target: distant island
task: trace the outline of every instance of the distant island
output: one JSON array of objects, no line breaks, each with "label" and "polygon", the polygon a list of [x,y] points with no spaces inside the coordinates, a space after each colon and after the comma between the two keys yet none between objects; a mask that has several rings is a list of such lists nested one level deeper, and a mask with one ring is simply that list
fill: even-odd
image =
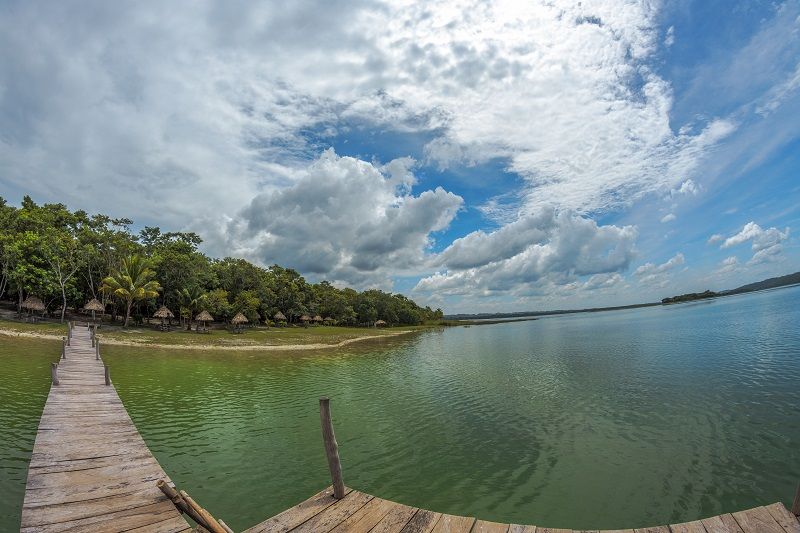
[{"label": "distant island", "polygon": [[722,293],[707,290],[701,293],[688,293],[671,297],[662,298],[661,303],[664,304],[680,303],[684,302],[697,300],[717,297],[722,295]]},{"label": "distant island", "polygon": [[775,288],[787,286],[796,284],[800,284],[800,271],[792,274],[771,278],[757,282],[741,286],[735,289],[717,292],[707,290],[701,293],[689,293],[666,298],[662,299],[661,304],[667,304],[678,303],[702,299],[726,296]]},{"label": "distant island", "polygon": [[652,302],[628,305],[567,310],[534,311],[503,313],[451,314],[443,317],[447,320],[470,320],[485,321],[503,319],[518,319],[542,316],[631,309],[693,301],[703,299],[728,296],[787,286],[800,284],[800,271],[795,273],[768,279],[748,284],[732,289],[718,292],[707,290],[701,293],[689,293],[665,298],[658,302]]}]

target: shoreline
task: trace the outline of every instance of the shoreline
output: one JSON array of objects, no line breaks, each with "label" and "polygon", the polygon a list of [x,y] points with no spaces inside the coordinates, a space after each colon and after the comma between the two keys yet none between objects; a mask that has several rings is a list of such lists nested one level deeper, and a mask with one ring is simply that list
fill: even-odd
[{"label": "shoreline", "polygon": [[[332,344],[319,343],[274,345],[262,344],[231,345],[195,344],[171,344],[140,342],[121,340],[99,336],[102,343],[106,345],[163,349],[192,350],[201,350],[208,351],[212,350],[229,351],[303,351],[308,350],[312,351],[343,347],[358,342],[386,338],[392,338],[417,332],[415,330],[403,330],[398,332],[386,333],[379,335],[368,335],[345,340]],[[60,341],[62,336],[43,333],[24,332],[0,327],[0,336],[18,337]]]}]

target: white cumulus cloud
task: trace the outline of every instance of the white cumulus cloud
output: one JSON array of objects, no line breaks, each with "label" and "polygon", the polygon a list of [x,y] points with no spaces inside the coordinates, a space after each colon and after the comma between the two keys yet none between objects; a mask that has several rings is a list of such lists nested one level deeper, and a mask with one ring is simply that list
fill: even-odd
[{"label": "white cumulus cloud", "polygon": [[412,159],[395,160],[381,167],[350,157],[341,157],[328,150],[301,172],[294,184],[285,188],[257,195],[238,217],[231,222],[227,232],[216,245],[223,249],[235,247],[240,254],[264,264],[289,265],[303,272],[341,282],[387,286],[389,275],[420,268],[427,259],[432,241],[431,233],[446,229],[464,202],[462,198],[439,187],[414,195],[412,189],[416,181],[411,171]]},{"label": "white cumulus cloud", "polygon": [[[451,295],[480,294],[487,295],[510,294],[525,294],[539,287],[572,283],[585,276],[619,273],[627,269],[634,255],[634,247],[637,231],[631,226],[598,225],[593,220],[571,213],[548,209],[536,215],[529,215],[505,227],[492,232],[476,231],[456,240],[434,259],[444,269],[419,281],[415,288],[418,293],[433,292]],[[600,283],[600,277],[592,283]],[[517,240],[511,236],[521,235]]]},{"label": "white cumulus cloud", "polygon": [[677,267],[685,264],[685,256],[680,252],[665,262],[657,265],[650,262],[640,266],[634,271],[634,275],[643,283],[664,286],[668,281],[668,274]]}]

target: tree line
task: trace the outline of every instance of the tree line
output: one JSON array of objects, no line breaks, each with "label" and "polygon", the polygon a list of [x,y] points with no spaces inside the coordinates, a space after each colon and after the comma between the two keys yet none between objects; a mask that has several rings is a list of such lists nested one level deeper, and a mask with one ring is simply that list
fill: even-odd
[{"label": "tree line", "polygon": [[290,322],[296,322],[304,315],[325,317],[343,325],[371,325],[380,319],[390,324],[415,325],[442,319],[442,311],[420,306],[407,297],[378,290],[357,291],[351,288],[338,288],[326,281],[311,284],[297,271],[277,265],[263,268],[239,258],[212,259],[197,249],[203,240],[193,232],[163,232],[157,227],[146,227],[136,234],[132,230],[133,222],[126,218],[114,218],[101,214],[90,215],[83,210],[71,211],[63,204],[37,204],[26,195],[19,207],[11,206],[0,196],[0,299],[9,298],[20,307],[27,296],[36,296],[44,302],[48,312],[60,315],[62,321],[67,308],[81,309],[91,299],[100,300],[107,312],[140,322],[164,304],[178,316],[191,318],[201,311],[209,311],[217,321],[226,321],[241,312],[253,323],[272,319],[280,312]]}]

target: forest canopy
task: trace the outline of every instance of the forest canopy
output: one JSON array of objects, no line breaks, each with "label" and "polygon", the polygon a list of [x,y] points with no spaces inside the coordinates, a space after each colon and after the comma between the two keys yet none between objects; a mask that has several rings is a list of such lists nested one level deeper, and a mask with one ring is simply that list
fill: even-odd
[{"label": "forest canopy", "polygon": [[[159,227],[147,227],[134,234],[132,220],[70,210],[63,204],[37,204],[27,195],[19,207],[11,206],[0,196],[0,298],[16,301],[19,307],[28,296],[40,297],[49,312],[62,316],[67,308],[81,309],[90,299],[99,299],[107,311],[125,316],[129,304],[133,320],[151,316],[163,304],[177,315],[191,317],[204,310],[220,321],[226,321],[241,312],[252,322],[271,320],[280,312],[291,323],[305,315],[326,317],[342,325],[371,325],[380,319],[390,324],[414,325],[442,319],[442,311],[420,306],[407,297],[378,290],[357,291],[351,288],[338,288],[326,281],[310,283],[297,271],[277,265],[263,268],[240,258],[211,258],[198,250],[202,238],[193,232],[163,232]],[[126,268],[137,268],[147,286],[139,298],[120,296],[119,284],[124,283]]]}]

